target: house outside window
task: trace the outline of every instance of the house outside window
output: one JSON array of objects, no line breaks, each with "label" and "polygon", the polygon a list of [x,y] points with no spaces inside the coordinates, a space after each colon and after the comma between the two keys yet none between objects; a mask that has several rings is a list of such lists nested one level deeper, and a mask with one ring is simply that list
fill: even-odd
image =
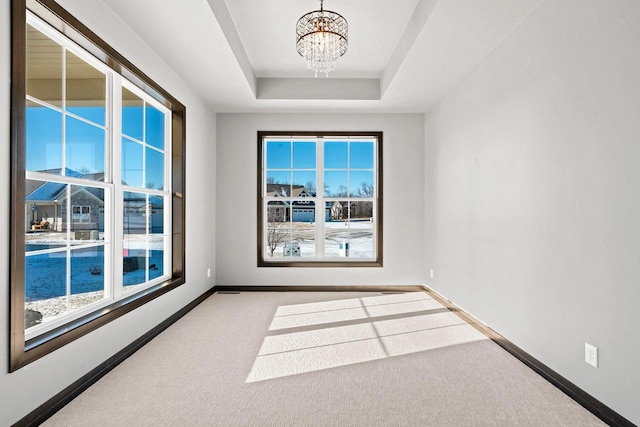
[{"label": "house outside window", "polygon": [[321,133],[311,132],[258,132],[258,267],[273,266],[343,266],[378,267],[382,265],[382,160],[381,156],[382,132]]}]

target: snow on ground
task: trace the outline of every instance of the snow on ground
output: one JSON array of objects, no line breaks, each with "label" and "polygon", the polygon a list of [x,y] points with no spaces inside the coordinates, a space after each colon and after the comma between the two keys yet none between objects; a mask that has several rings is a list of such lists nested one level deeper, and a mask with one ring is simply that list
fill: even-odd
[{"label": "snow on ground", "polygon": [[[67,273],[66,252],[46,252],[25,257],[25,301],[30,302],[66,296],[67,291],[66,278]],[[70,291],[71,295],[84,294],[104,290],[104,246],[73,250],[70,265],[70,274],[71,278]],[[163,271],[163,264],[162,237],[152,240],[149,260],[145,259],[145,241],[138,236],[124,239],[127,250],[124,256],[135,258],[133,262],[137,265],[137,269],[123,273],[123,285],[130,286],[145,282],[145,267],[149,265],[149,280],[161,276]],[[48,233],[27,234],[26,243],[26,252],[49,249],[65,244],[66,233],[46,232]],[[72,240],[71,245],[98,243],[103,241],[87,240]]]},{"label": "snow on ground", "polygon": [[[374,224],[368,221],[333,221],[324,223],[325,233],[324,239],[325,253],[325,257],[343,257],[340,251],[340,244],[344,242],[349,244],[349,258],[374,258],[374,252],[373,238],[374,230]],[[300,246],[300,257],[315,257],[315,225],[311,223],[294,222],[292,225],[291,233],[286,242],[280,243],[274,252],[273,258],[285,258],[284,253],[284,244],[290,241],[297,242]]]}]

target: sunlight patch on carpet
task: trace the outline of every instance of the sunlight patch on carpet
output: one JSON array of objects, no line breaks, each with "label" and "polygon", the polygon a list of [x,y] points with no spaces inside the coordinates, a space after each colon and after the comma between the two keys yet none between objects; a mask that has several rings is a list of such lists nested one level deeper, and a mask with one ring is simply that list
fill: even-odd
[{"label": "sunlight patch on carpet", "polygon": [[[344,366],[489,339],[450,311],[436,311],[444,307],[426,294],[417,292],[285,306],[279,307],[269,329],[278,334],[266,336],[246,381],[250,383]],[[401,316],[393,319],[380,319],[389,316]],[[437,310],[431,313],[423,314],[428,310]]]}]

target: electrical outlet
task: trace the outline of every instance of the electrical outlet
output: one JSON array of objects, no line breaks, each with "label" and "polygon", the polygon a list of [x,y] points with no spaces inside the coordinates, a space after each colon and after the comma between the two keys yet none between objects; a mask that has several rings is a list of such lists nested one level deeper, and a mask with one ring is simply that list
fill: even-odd
[{"label": "electrical outlet", "polygon": [[432,267],[430,270],[430,278],[434,278],[434,271]]},{"label": "electrical outlet", "polygon": [[209,267],[207,270],[207,278],[210,278],[211,276],[211,270]]},{"label": "electrical outlet", "polygon": [[585,343],[585,362],[590,365],[596,368],[598,368],[598,348],[588,343]]}]

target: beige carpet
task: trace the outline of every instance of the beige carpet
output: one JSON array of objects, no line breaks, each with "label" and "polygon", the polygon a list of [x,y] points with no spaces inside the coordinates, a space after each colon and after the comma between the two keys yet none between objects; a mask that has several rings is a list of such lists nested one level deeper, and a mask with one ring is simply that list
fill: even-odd
[{"label": "beige carpet", "polygon": [[46,422],[46,426],[491,426],[587,426],[604,425],[598,419],[423,292],[405,294],[282,292],[244,292],[240,294],[215,294],[112,371]]}]

